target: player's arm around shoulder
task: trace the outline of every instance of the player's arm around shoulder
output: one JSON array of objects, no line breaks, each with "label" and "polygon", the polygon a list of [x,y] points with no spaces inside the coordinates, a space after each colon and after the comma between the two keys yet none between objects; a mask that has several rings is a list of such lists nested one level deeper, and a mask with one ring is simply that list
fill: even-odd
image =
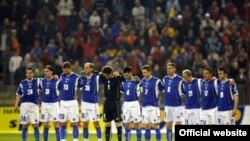
[{"label": "player's arm around shoulder", "polygon": [[236,83],[234,79],[232,78],[229,79],[230,85],[236,85]]}]

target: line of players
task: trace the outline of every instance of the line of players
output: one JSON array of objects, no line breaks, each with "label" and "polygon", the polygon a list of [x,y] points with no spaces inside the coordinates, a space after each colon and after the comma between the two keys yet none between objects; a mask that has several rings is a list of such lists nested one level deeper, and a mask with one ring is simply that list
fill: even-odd
[{"label": "line of players", "polygon": [[[27,141],[27,130],[29,123],[33,124],[35,140],[39,141],[39,131],[38,127],[39,119],[39,98],[41,95],[41,120],[44,124],[44,141],[48,140],[49,121],[53,121],[55,129],[57,141],[66,141],[66,121],[69,119],[73,128],[73,133],[74,141],[78,141],[79,132],[78,127],[79,117],[78,112],[77,89],[82,90],[81,115],[81,120],[83,123],[83,136],[85,141],[88,141],[89,136],[88,129],[89,121],[93,121],[96,131],[98,141],[102,141],[102,135],[99,122],[99,118],[98,93],[100,84],[104,84],[104,109],[105,135],[106,141],[111,140],[111,121],[114,120],[116,124],[118,137],[118,141],[122,141],[122,133],[121,120],[125,125],[125,135],[126,141],[130,141],[130,129],[136,129],[138,141],[142,141],[141,133],[141,129],[145,129],[145,141],[149,141],[151,137],[151,129],[155,130],[157,141],[161,141],[161,135],[159,127],[160,120],[159,95],[163,93],[165,102],[165,119],[167,127],[167,132],[166,134],[168,141],[172,140],[172,135],[173,121],[176,124],[232,124],[232,118],[235,114],[238,104],[238,93],[235,82],[227,77],[226,69],[222,68],[218,68],[218,79],[212,78],[212,72],[210,68],[204,68],[203,73],[203,79],[194,78],[190,70],[183,70],[182,77],[176,74],[176,67],[174,63],[169,63],[166,65],[167,75],[161,80],[151,75],[151,67],[147,65],[142,67],[143,78],[140,80],[136,77],[132,75],[132,67],[125,67],[122,76],[112,70],[110,66],[105,66],[100,73],[93,73],[94,67],[92,63],[86,63],[84,66],[84,73],[81,77],[71,71],[71,63],[65,62],[62,67],[64,73],[60,76],[60,80],[52,75],[53,71],[51,66],[46,66],[44,70],[45,78],[41,79],[33,78],[34,72],[32,68],[26,68],[26,79],[21,82],[17,90],[17,95],[15,105],[16,110],[21,99],[20,114],[20,121],[22,125],[22,140]],[[121,94],[122,92],[124,102],[121,110]],[[182,105],[183,98],[185,98],[185,109]],[[184,117],[186,123],[181,123]],[[123,116],[121,119],[121,111]]]}]

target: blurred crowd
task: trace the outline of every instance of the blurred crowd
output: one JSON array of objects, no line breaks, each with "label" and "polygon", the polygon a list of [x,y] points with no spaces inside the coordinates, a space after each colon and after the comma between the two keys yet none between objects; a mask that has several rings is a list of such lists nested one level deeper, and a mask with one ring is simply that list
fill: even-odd
[{"label": "blurred crowd", "polygon": [[250,30],[250,0],[136,0],[0,0],[0,73],[1,81],[6,84],[18,84],[21,80],[25,78],[25,67],[29,66],[36,67],[36,77],[43,76],[43,67],[48,64],[53,65],[56,74],[61,74],[61,64],[67,60],[71,61],[73,65],[73,70],[77,73],[81,72],[83,63],[88,62],[93,62],[97,71],[104,65],[110,65],[116,70],[121,71],[124,66],[127,65],[133,66],[134,74],[141,76],[140,67],[145,64],[151,65],[153,69],[153,75],[162,78],[165,74],[165,66],[166,62],[172,61],[176,63],[179,72],[186,68],[192,70],[194,76],[200,77],[202,68],[209,65],[215,73],[219,65],[228,68],[229,76],[235,79],[237,83],[245,85],[249,78]]}]

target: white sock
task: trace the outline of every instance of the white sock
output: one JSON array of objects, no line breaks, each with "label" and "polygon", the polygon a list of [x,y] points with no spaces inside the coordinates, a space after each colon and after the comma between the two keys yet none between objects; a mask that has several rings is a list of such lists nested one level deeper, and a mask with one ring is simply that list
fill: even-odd
[{"label": "white sock", "polygon": [[98,141],[102,141],[102,138],[98,138]]},{"label": "white sock", "polygon": [[73,141],[78,141],[78,139],[73,139]]},{"label": "white sock", "polygon": [[66,139],[61,139],[61,141],[66,141]]},{"label": "white sock", "polygon": [[89,141],[89,139],[88,138],[84,138],[84,141]]}]

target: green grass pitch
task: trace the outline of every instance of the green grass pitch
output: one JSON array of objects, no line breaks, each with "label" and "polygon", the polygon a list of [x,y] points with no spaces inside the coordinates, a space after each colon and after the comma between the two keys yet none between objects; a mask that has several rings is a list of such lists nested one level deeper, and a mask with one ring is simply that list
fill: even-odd
[{"label": "green grass pitch", "polygon": [[[21,141],[21,133],[19,134],[0,134],[0,141]],[[49,134],[49,141],[56,141],[56,139],[55,134]],[[95,134],[90,134],[90,136],[89,141],[96,141],[97,139]],[[34,137],[33,134],[29,134],[28,136],[28,140],[26,141],[34,141]],[[68,134],[67,139],[67,141],[71,141],[73,140],[72,135],[73,134]],[[166,141],[166,135],[164,134],[162,134],[162,138],[161,141]],[[136,141],[136,135],[133,134],[131,140],[132,141]],[[112,141],[117,141],[117,139],[116,135],[113,135],[112,137]],[[155,141],[155,136],[153,133],[151,136],[151,141]],[[79,136],[79,141],[83,141],[83,137],[81,133]],[[43,141],[43,136],[44,135],[40,134],[40,141]],[[144,140],[144,136],[142,133],[142,140]],[[105,141],[104,136],[103,137],[103,141]],[[125,141],[124,137],[123,140],[124,141]]]}]

